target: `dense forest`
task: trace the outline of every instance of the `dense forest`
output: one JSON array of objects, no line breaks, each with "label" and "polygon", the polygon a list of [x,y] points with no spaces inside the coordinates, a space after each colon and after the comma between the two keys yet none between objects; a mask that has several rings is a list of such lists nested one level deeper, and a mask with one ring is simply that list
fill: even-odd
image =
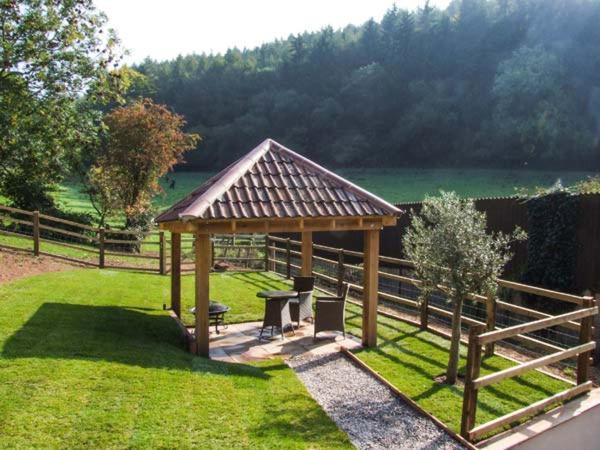
[{"label": "dense forest", "polygon": [[134,67],[152,80],[152,97],[186,117],[189,129],[204,136],[198,151],[188,154],[188,169],[212,169],[222,166],[269,136],[323,163],[335,166],[447,166],[600,168],[600,0],[454,0],[445,11],[427,5],[412,12],[392,6],[380,21],[370,20],[361,26],[350,25],[340,31],[326,28],[318,32],[293,35],[250,50],[231,49],[224,54],[190,55],[163,62],[148,60]]}]

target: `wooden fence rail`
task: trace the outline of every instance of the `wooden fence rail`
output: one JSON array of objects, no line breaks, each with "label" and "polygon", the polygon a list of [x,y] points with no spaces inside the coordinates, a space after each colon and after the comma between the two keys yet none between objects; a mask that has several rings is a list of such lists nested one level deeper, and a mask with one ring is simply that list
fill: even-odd
[{"label": "wooden fence rail", "polygon": [[[484,324],[488,332],[496,329],[497,315],[497,310],[505,310],[530,318],[541,319],[555,317],[543,312],[506,302],[494,297],[489,298],[478,294],[469,294],[468,299],[485,306],[485,323],[463,315],[462,319],[466,325]],[[313,275],[326,282],[336,284],[339,288],[344,281],[349,281],[348,276],[350,271],[362,272],[363,268],[358,265],[345,262],[346,254],[355,258],[362,258],[363,252],[353,251],[314,244],[314,250],[336,255],[335,259],[313,254],[313,260],[330,265],[336,273],[336,278],[313,269]],[[299,269],[291,263],[292,257],[299,257],[302,253],[291,247],[301,248],[301,241],[269,235],[268,240],[271,244],[266,247],[270,257],[270,270],[275,270],[275,266],[285,267],[285,273],[288,279],[291,275],[291,269]],[[429,319],[432,314],[438,317],[451,318],[451,312],[433,305],[427,299],[421,303],[398,295],[380,291],[378,296],[387,301],[416,309],[418,314],[421,328],[425,330],[429,328]],[[520,292],[535,293],[555,301],[581,305],[585,298],[572,295],[503,280],[498,280],[498,286]],[[548,342],[518,333],[513,339],[529,347],[535,347],[541,350],[554,352],[562,348]],[[407,276],[380,270],[379,277],[419,288],[423,284],[420,280]],[[386,265],[409,270],[415,266],[412,262],[402,259],[382,256],[380,261],[385,261]],[[558,325],[562,328],[574,331],[579,331],[580,325],[572,320]],[[490,357],[494,352],[494,342],[486,343],[485,355]],[[361,291],[361,286],[350,283],[354,290]],[[445,287],[439,286],[442,291]]]},{"label": "wooden fence rail", "polygon": [[[461,436],[473,441],[498,428],[539,412],[556,403],[568,400],[591,389],[592,383],[589,379],[589,369],[591,362],[591,352],[596,348],[596,344],[592,339],[592,318],[599,313],[593,297],[583,297],[582,302],[583,308],[573,312],[534,321],[528,323],[502,329],[490,331],[479,325],[471,327],[469,331],[468,350],[461,425]],[[478,391],[482,388],[545,366],[577,356],[577,386],[493,420],[475,427]],[[579,345],[531,360],[503,370],[480,377],[481,357],[481,347],[485,344],[514,337],[520,334],[565,324],[574,320],[581,320]]]},{"label": "wooden fence rail", "polygon": [[[37,212],[0,205],[0,235],[31,240],[29,250],[36,256],[41,255],[57,257],[68,261],[101,268],[128,269],[154,272],[165,274],[169,272],[168,261],[170,242],[162,231],[117,230],[91,226]],[[268,242],[264,237],[255,235],[238,235],[234,237],[213,236],[213,260],[217,259],[228,262],[251,264],[266,259],[262,254],[264,250],[263,240]],[[22,251],[29,249],[10,243],[0,241],[0,248]],[[61,254],[57,251],[56,246],[78,251],[82,254],[73,253]],[[193,237],[180,240],[186,244],[195,242]],[[114,259],[134,260],[131,265]]]},{"label": "wooden fence rail", "polygon": [[[556,316],[507,302],[494,297],[490,298],[476,294],[468,295],[469,300],[485,305],[485,322],[464,316],[460,319],[469,326],[468,352],[461,426],[461,433],[466,439],[475,440],[489,432],[527,416],[532,415],[557,402],[564,401],[589,390],[591,386],[589,379],[590,356],[596,345],[592,338],[592,318],[599,313],[591,297],[572,295],[504,280],[498,280],[499,287],[537,295],[554,301],[570,303],[580,309]],[[484,387],[563,360],[577,358],[577,386],[475,428],[478,390]],[[551,352],[551,353],[483,377],[479,376],[482,358],[482,346],[486,355],[494,354],[494,343],[505,339],[517,340]],[[349,282],[352,290],[362,292],[362,286],[348,279],[348,270],[362,272],[362,266],[345,263],[345,255],[361,258],[363,253],[314,244],[313,249],[322,251],[321,255],[313,255],[313,260],[331,266],[335,276],[326,274],[314,267],[313,276],[332,285],[340,286],[344,282]],[[291,269],[301,270],[299,266],[292,263],[292,258],[300,256],[300,252],[292,250],[292,246],[301,247],[301,242],[287,238],[268,236],[267,250],[270,255],[270,263],[274,266],[285,267],[286,277],[291,278]],[[415,309],[421,329],[428,329],[428,318],[433,315],[452,318],[452,312],[433,305],[426,301],[419,302],[398,295],[379,291],[379,298]],[[579,332],[579,344],[571,348],[564,348],[532,337],[526,334],[555,327]],[[499,309],[509,311],[535,320],[499,329],[496,324],[496,313]],[[420,280],[407,276],[380,270],[379,277],[419,288],[422,284]],[[409,261],[388,257],[381,257],[386,264],[410,269],[414,265]],[[337,255],[336,259],[328,259],[323,253]]]}]

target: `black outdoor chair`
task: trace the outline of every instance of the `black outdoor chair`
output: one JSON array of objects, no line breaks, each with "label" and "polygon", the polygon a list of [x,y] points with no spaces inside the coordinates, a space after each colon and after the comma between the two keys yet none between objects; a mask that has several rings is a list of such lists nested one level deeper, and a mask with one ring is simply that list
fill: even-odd
[{"label": "black outdoor chair", "polygon": [[316,339],[316,333],[323,331],[341,331],[345,339],[345,307],[346,299],[349,289],[349,284],[343,283],[340,296],[316,297],[316,310],[314,324],[314,339]]},{"label": "black outdoor chair", "polygon": [[302,320],[313,319],[312,297],[314,288],[315,278],[311,276],[307,277],[301,276],[303,277],[294,277],[294,281],[293,290],[298,292],[298,297],[290,299],[289,306],[290,304],[290,312],[292,321],[296,321],[298,328]]}]

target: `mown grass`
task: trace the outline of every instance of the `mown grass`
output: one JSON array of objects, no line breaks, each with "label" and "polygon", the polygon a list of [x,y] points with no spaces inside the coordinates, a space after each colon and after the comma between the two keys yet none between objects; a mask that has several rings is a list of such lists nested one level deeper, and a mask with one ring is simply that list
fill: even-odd
[{"label": "mown grass", "polygon": [[[347,168],[345,169],[336,169],[336,173],[391,202],[397,203],[419,201],[427,194],[436,195],[440,190],[455,191],[461,196],[474,198],[513,195],[516,193],[515,188],[530,188],[550,186],[560,178],[564,185],[571,185],[594,174],[592,172],[576,171],[544,171],[500,169],[495,170],[477,169],[414,169],[392,168]],[[169,175],[177,181],[173,190],[164,179],[162,183],[165,192],[154,199],[154,206],[159,210],[166,208],[189,193],[213,174],[209,172],[179,172]],[[77,183],[67,182],[62,185],[54,195],[58,202],[62,204],[66,209],[79,212],[85,212],[95,215],[87,197],[81,193]],[[119,224],[119,220],[113,220],[115,225]]]},{"label": "mown grass", "polygon": [[[434,381],[436,377],[444,375],[448,359],[449,344],[448,340],[401,321],[380,316],[378,320],[378,346],[373,349],[363,349],[356,353],[359,358],[388,380],[400,390],[455,431],[459,433],[463,398],[463,387],[459,385],[451,386]],[[548,376],[536,371],[531,372],[484,388],[479,392],[476,424],[481,424],[545,398],[570,387],[567,383]],[[498,356],[483,359],[481,375],[501,370],[515,365],[510,361]],[[359,307],[351,304],[348,309],[347,324],[351,333],[360,334],[361,314]],[[462,345],[459,372],[464,374],[464,367],[466,363],[466,348]]]},{"label": "mown grass", "polygon": [[[254,364],[227,364],[194,357],[182,350],[177,327],[161,308],[169,293],[167,277],[106,270],[76,270],[31,277],[0,286],[0,448],[349,448],[349,442],[308,394],[293,372],[280,360]],[[232,292],[223,297],[233,308],[231,318],[244,319],[244,315],[234,316],[245,305],[252,312],[253,299],[245,296],[254,292],[261,279],[240,279],[232,275],[212,278],[214,292],[224,288]],[[189,297],[187,277],[184,281],[184,294]]]},{"label": "mown grass", "polygon": [[[168,402],[168,392],[185,398],[186,409],[196,404],[177,389],[189,389],[200,396],[199,388],[189,388],[189,380],[180,379],[182,367],[200,363],[179,350],[177,334],[162,311],[162,303],[169,304],[171,278],[111,270],[79,270],[25,279],[0,288],[0,341],[4,347],[0,364],[0,398],[0,417],[12,417],[10,439],[21,439],[13,434],[15,424],[36,413],[35,403],[41,398],[42,416],[46,418],[55,403],[66,417],[64,424],[80,423],[81,418],[61,401],[49,398],[51,390],[68,399],[79,398],[90,409],[90,417],[116,428],[123,438],[123,425],[115,425],[106,418],[98,418],[103,407],[112,415],[111,402],[103,403],[95,394],[96,389],[107,391],[109,398],[134,409],[140,407],[142,393],[123,385],[139,374],[139,367],[160,371],[157,379],[176,379],[177,387],[161,386],[155,379],[147,385],[148,390],[160,390],[147,394],[169,412],[167,426],[177,430],[180,425],[170,414],[176,410]],[[359,351],[356,355],[425,409],[455,430],[459,431],[463,387],[440,384],[434,379],[444,373],[447,361],[449,341],[400,321],[380,316],[378,322],[378,348]],[[262,320],[264,303],[255,297],[258,290],[283,288],[287,282],[272,272],[211,273],[211,297],[232,307],[227,319],[231,322]],[[483,423],[558,392],[569,386],[565,383],[535,371],[483,389],[479,396],[477,423]],[[193,319],[187,310],[194,305],[193,276],[183,276],[182,281],[182,308],[185,320],[191,323]],[[482,374],[513,366],[512,362],[498,356],[484,359]],[[358,306],[348,305],[348,332],[360,335],[361,315]],[[102,362],[99,373],[115,371],[118,389],[126,389],[120,394],[92,370],[93,362]],[[150,422],[143,422],[152,443],[159,442],[152,429],[159,412],[148,412]],[[58,368],[56,374],[75,384],[75,391],[90,390],[95,391],[71,393],[55,378],[53,368]],[[203,381],[218,391],[225,381],[202,372]],[[206,433],[197,428],[195,442],[212,444]],[[268,389],[260,383],[247,386],[259,396],[265,395]],[[125,422],[133,424],[138,420],[132,412],[119,412]],[[216,406],[216,417],[238,420]],[[238,377],[236,370],[229,366],[218,366],[224,373]],[[463,347],[460,365],[463,372],[466,353]],[[206,425],[211,419],[203,416],[198,422]],[[50,433],[52,427],[44,425],[41,430]],[[236,393],[231,393],[231,401],[237,401]],[[186,412],[182,420],[193,420]],[[252,410],[257,418],[263,413]],[[207,404],[219,403],[211,398]],[[246,427],[245,423],[229,427]],[[32,405],[25,401],[31,395]],[[190,441],[177,441],[187,446]],[[0,418],[0,428],[5,429],[4,424]],[[0,448],[3,443],[0,431]],[[128,433],[136,435],[131,428]]]},{"label": "mown grass", "polygon": [[[92,265],[98,265],[99,261],[98,247],[93,247],[89,245],[77,243],[77,249],[46,241],[40,241],[40,251],[61,257],[69,258],[79,260]],[[132,257],[109,255],[105,255],[105,265],[121,265],[153,269],[158,271],[159,265],[158,259],[147,259],[135,258],[136,253],[132,253]],[[0,245],[2,244],[27,251],[33,251],[33,241],[31,238],[16,236],[8,236],[0,234]],[[156,256],[158,255],[158,246],[142,244],[142,253],[151,253]]]}]

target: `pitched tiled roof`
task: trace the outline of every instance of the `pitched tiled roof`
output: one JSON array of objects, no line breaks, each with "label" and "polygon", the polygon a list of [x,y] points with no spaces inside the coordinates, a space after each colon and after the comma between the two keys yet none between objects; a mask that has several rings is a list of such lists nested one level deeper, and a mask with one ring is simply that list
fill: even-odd
[{"label": "pitched tiled roof", "polygon": [[260,219],[273,218],[373,216],[398,215],[401,211],[392,205],[272,140],[267,139],[249,153],[213,177],[156,218],[157,222],[200,219]]}]

